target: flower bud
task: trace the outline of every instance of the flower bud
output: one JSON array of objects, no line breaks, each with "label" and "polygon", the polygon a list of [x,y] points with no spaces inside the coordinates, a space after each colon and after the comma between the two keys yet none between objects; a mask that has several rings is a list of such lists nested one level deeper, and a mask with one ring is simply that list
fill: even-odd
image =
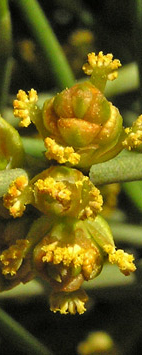
[{"label": "flower bud", "polygon": [[18,91],[17,100],[14,101],[14,115],[21,119],[21,125],[27,127],[31,121],[35,124],[44,141],[47,151],[45,154],[48,160],[54,159],[61,164],[67,163],[67,164],[88,170],[92,164],[99,163],[110,159],[117,155],[123,148],[122,143],[124,132],[122,125],[122,118],[117,108],[107,101],[103,93],[107,80],[114,80],[117,76],[117,68],[121,65],[118,59],[113,60],[113,54],[104,55],[100,51],[97,57],[94,52],[88,55],[88,64],[84,64],[83,69],[86,74],[91,76],[90,82],[85,82],[76,84],[69,89],[66,89],[56,95],[52,98],[46,100],[41,111],[37,105],[37,92],[32,88],[28,95],[22,90]]},{"label": "flower bud", "polygon": [[[72,165],[87,169],[89,167],[93,164],[109,159],[116,155],[122,149],[121,138],[121,134],[123,133],[122,122],[122,118],[117,108],[107,101],[102,92],[92,84],[86,81],[85,83],[77,84],[71,88],[63,91],[50,100],[45,101],[43,108],[43,120],[45,127],[48,132],[48,136],[45,140],[45,145],[47,149],[46,157],[49,159],[55,159],[60,163],[64,163],[68,162]],[[67,154],[67,149],[73,149]]]},{"label": "flower bud", "polygon": [[34,249],[33,260],[36,272],[43,278],[48,281],[49,281],[55,292],[72,292],[78,290],[82,284],[84,280],[88,281],[97,276],[101,271],[103,264],[103,254],[93,238],[92,239],[85,226],[84,221],[79,221],[76,219],[66,219],[57,222],[50,231]]},{"label": "flower bud", "polygon": [[27,282],[37,275],[43,279],[49,282],[53,290],[50,299],[50,305],[53,312],[59,311],[64,314],[69,313],[74,314],[77,312],[81,314],[85,311],[85,303],[87,300],[87,296],[80,288],[84,281],[88,281],[93,279],[99,275],[101,271],[106,257],[111,264],[117,264],[123,274],[127,276],[136,269],[133,260],[133,256],[120,249],[116,250],[111,232],[107,223],[102,217],[98,216],[94,219],[81,221],[76,218],[65,217],[56,219],[52,216],[42,216],[33,223],[26,237],[17,240],[8,247],[3,250],[0,255],[1,285],[1,290],[11,288],[21,282]]}]

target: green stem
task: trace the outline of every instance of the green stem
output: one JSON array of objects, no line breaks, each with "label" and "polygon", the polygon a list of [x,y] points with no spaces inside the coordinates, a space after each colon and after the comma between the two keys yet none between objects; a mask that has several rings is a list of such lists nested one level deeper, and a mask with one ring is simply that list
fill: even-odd
[{"label": "green stem", "polygon": [[122,182],[127,182],[137,180],[142,180],[142,154],[138,153],[135,153],[130,152],[126,153],[122,153],[118,156],[117,157],[106,162],[97,164],[92,166],[90,170],[90,178],[92,182],[96,185],[109,184],[109,183]]},{"label": "green stem", "polygon": [[32,335],[17,322],[3,310],[1,308],[0,311],[0,331],[1,335],[5,340],[5,341],[9,343],[12,348],[15,349],[15,353],[19,352],[24,354],[31,355],[51,355],[51,352],[41,343]]},{"label": "green stem", "polygon": [[44,56],[44,60],[46,60],[48,66],[53,73],[56,81],[60,89],[64,89],[67,85],[68,88],[74,84],[75,79],[67,60],[59,43],[54,33],[53,32],[51,27],[40,6],[36,0],[15,0],[16,5],[19,7],[23,14],[34,36],[42,51]]},{"label": "green stem", "polygon": [[11,23],[10,14],[8,6],[8,2],[7,0],[4,0],[0,1],[0,107],[1,113],[3,108],[6,103],[7,97],[10,81],[10,77],[12,65],[11,55],[12,51],[12,40]]}]

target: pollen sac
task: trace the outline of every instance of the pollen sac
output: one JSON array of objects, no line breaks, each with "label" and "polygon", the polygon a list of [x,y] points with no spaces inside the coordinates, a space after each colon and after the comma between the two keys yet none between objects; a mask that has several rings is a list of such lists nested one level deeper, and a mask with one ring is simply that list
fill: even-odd
[{"label": "pollen sac", "polygon": [[[82,168],[87,169],[93,164],[108,160],[117,154],[122,148],[121,140],[120,138],[123,131],[122,124],[122,118],[117,108],[116,108],[109,102],[107,100],[102,92],[90,82],[83,82],[75,85],[69,89],[64,90],[51,99],[45,101],[43,108],[43,121],[45,128],[48,133],[48,136],[45,140],[45,145],[47,149],[46,157],[49,159],[54,159],[60,163],[68,163]],[[67,148],[74,149],[66,155]],[[73,153],[76,154],[74,157]]]},{"label": "pollen sac", "polygon": [[49,214],[50,213],[61,217],[65,216],[76,217],[81,220],[91,217],[95,217],[102,209],[102,205],[103,201],[100,192],[91,182],[88,177],[84,176],[79,170],[63,166],[51,166],[50,168],[44,171],[33,178],[30,183],[30,187],[33,193],[34,198],[33,199],[32,204],[42,212],[45,214]]}]

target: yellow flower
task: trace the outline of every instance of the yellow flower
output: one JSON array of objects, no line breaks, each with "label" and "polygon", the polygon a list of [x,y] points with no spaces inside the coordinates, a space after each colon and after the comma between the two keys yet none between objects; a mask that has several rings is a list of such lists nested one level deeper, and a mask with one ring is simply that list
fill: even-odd
[{"label": "yellow flower", "polygon": [[51,166],[50,168],[44,171],[33,178],[30,183],[30,187],[33,192],[34,198],[33,204],[40,210],[45,214],[50,213],[54,213],[55,215],[76,217],[80,219],[90,218],[88,217],[94,218],[102,209],[103,200],[99,190],[92,184],[89,178],[76,169],[69,168],[64,166]]},{"label": "yellow flower", "polygon": [[59,311],[62,315],[68,313],[75,314],[77,311],[80,315],[86,310],[85,305],[87,298],[86,294],[80,290],[84,280],[88,281],[93,279],[98,276],[102,269],[106,256],[111,264],[117,264],[123,274],[128,275],[136,270],[134,263],[134,257],[120,249],[116,250],[111,232],[107,223],[102,217],[98,216],[94,219],[86,219],[82,221],[75,218],[68,217],[60,218],[51,218],[51,216],[41,216],[31,227],[25,239],[19,239],[10,246],[1,252],[0,259],[0,264],[2,283],[2,289],[11,288],[21,282],[27,282],[37,275],[43,279],[49,282],[53,290],[50,300],[50,307],[53,312]]},{"label": "yellow flower", "polygon": [[88,170],[91,165],[105,161],[110,159],[117,155],[123,148],[122,143],[124,136],[124,131],[122,125],[122,118],[117,108],[107,101],[103,93],[107,79],[114,80],[117,76],[117,70],[121,65],[119,60],[113,58],[112,54],[103,55],[103,51],[98,54],[92,53],[88,53],[88,64],[84,64],[83,69],[87,75],[91,75],[90,82],[84,82],[75,84],[71,88],[67,88],[53,97],[45,101],[42,110],[37,105],[37,92],[32,88],[28,96],[24,91],[20,90],[17,96],[18,100],[14,100],[14,114],[21,119],[21,126],[28,126],[31,121],[35,124],[37,129],[44,140],[47,151],[44,155],[50,160],[54,159],[61,164],[65,163],[72,165]]}]

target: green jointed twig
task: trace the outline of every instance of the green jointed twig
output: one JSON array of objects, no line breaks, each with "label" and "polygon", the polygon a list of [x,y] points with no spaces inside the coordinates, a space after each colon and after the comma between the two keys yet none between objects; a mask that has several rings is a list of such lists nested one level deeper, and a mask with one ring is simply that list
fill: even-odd
[{"label": "green jointed twig", "polygon": [[0,311],[0,329],[1,337],[6,340],[4,341],[6,342],[8,341],[13,350],[14,349],[15,349],[15,353],[20,353],[30,355],[51,355],[52,353],[41,343],[31,334],[17,322],[3,310],[1,308]]},{"label": "green jointed twig", "polygon": [[40,6],[36,0],[14,0],[17,6],[19,7],[23,14],[37,43],[38,43],[42,51],[44,56],[44,60],[48,61],[47,62],[47,66],[51,69],[50,70],[53,74],[57,84],[61,90],[74,84],[75,79],[67,60],[59,43],[51,27]]},{"label": "green jointed twig", "polygon": [[11,56],[12,52],[12,40],[11,25],[10,14],[8,6],[8,2],[7,0],[4,0],[0,1],[0,112],[2,112],[2,108],[3,109],[7,99],[8,90],[10,81],[10,77],[12,65],[12,60]]},{"label": "green jointed twig", "polygon": [[134,153],[130,152],[132,153],[121,154],[115,158],[103,163],[97,164],[92,166],[90,170],[90,178],[92,182],[96,185],[109,184],[109,183],[122,182],[127,182],[137,180],[142,180],[142,154],[140,153]]}]

